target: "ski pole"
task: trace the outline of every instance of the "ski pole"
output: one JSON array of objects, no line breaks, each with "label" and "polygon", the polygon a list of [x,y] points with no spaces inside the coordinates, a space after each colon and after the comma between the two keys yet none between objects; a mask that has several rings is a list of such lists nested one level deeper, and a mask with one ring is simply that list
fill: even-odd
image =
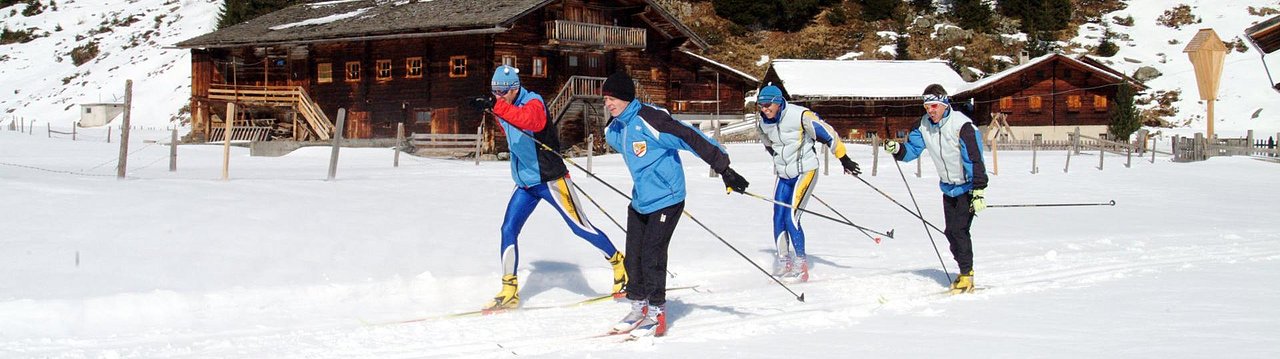
[{"label": "ski pole", "polygon": [[893,238],[893,230],[891,229],[886,233],[873,230],[872,229],[855,224],[846,220],[841,220],[789,204],[749,192],[743,191],[741,193],[748,196],[756,198],[798,211],[814,215],[834,222],[851,226],[860,230],[867,231],[886,237]]},{"label": "ski pole", "polygon": [[1028,207],[1060,207],[1083,206],[1114,206],[1117,204],[1113,199],[1108,202],[1098,203],[1071,203],[1049,204],[1003,204],[987,205],[987,208],[1005,208]]},{"label": "ski pole", "polygon": [[[621,230],[625,234],[627,232],[624,226],[623,226],[615,219],[599,204],[583,189],[575,182],[569,181],[574,187],[580,193],[584,196]],[[666,271],[668,275],[673,278],[677,277],[674,273],[669,270]]]},{"label": "ski pole", "polygon": [[[692,220],[701,227],[712,235],[723,244],[732,250],[745,260],[794,296],[799,301],[804,302],[804,293],[798,294],[755,262],[700,221],[691,215],[687,210],[683,210],[682,214]],[[631,197],[580,165],[571,159],[566,157],[557,150],[552,148],[534,137],[531,133],[521,130],[526,135],[537,144],[544,149],[558,156],[580,170],[586,173],[591,177],[630,201]],[[486,108],[485,112],[500,118],[490,110]]]},{"label": "ski pole", "polygon": [[[852,222],[844,216],[837,211],[831,206],[821,199],[815,194],[811,196],[824,206],[841,218],[847,221]],[[861,228],[857,228],[858,230],[872,240],[877,244],[881,243],[881,238],[872,236],[865,230]]]},{"label": "ski pole", "polygon": [[[947,277],[949,283],[953,280],[951,277],[944,261],[941,256],[931,232],[928,231],[928,223],[922,216],[916,215],[922,220],[922,225],[926,227],[925,231],[929,238],[942,267]],[[916,208],[916,214],[921,211],[912,191],[898,161],[895,158],[893,161],[902,179],[912,201]]]},{"label": "ski pole", "polygon": [[906,207],[886,193],[865,180],[858,176],[854,176],[854,177],[874,190],[901,208],[924,222],[930,227],[940,233],[945,234],[944,231],[926,220],[919,214]]}]

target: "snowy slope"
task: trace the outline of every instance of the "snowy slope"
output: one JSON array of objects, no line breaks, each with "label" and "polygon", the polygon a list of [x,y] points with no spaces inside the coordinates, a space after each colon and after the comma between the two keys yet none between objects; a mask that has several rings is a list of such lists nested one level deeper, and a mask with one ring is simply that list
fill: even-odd
[{"label": "snowy slope", "polygon": [[[1212,28],[1225,43],[1242,38],[1251,48],[1243,53],[1233,50],[1227,53],[1215,110],[1215,132],[1222,137],[1241,137],[1250,129],[1255,130],[1255,135],[1265,138],[1280,132],[1280,94],[1271,88],[1260,52],[1250,44],[1244,34],[1245,28],[1271,17],[1249,15],[1247,7],[1280,7],[1280,2],[1259,0],[1182,0],[1178,1],[1128,1],[1128,8],[1104,15],[1103,19],[1110,23],[1113,17],[1134,17],[1134,27],[1111,25],[1113,32],[1127,34],[1132,42],[1117,42],[1121,49],[1115,56],[1108,58],[1114,68],[1129,74],[1144,66],[1154,66],[1164,75],[1147,83],[1153,93],[1157,90],[1181,90],[1181,100],[1175,104],[1179,111],[1175,117],[1165,119],[1177,126],[1188,126],[1172,131],[1183,135],[1206,131],[1207,104],[1200,97],[1192,65],[1183,50],[1199,29]],[[1180,4],[1191,5],[1193,14],[1203,22],[1182,26],[1179,30],[1157,24],[1157,18],[1166,11]],[[1097,45],[1103,29],[1099,26],[1087,25],[1081,27],[1080,36],[1072,41],[1083,44]],[[1272,71],[1273,80],[1280,82],[1280,55],[1272,54],[1264,58]]]},{"label": "snowy slope", "polygon": [[[220,182],[221,146],[180,146],[178,172],[167,172],[168,148],[145,141],[167,138],[168,133],[135,132],[128,180],[114,179],[115,145],[0,131],[0,345],[0,357],[78,358],[513,357],[877,357],[1222,357],[1263,358],[1280,356],[1280,288],[1270,284],[1280,280],[1280,224],[1273,220],[1277,163],[1238,157],[1175,165],[1166,157],[1136,159],[1129,169],[1121,157],[1107,156],[1100,172],[1096,153],[1072,157],[1070,171],[1063,174],[1064,152],[1039,152],[1040,174],[1030,174],[1031,153],[1003,151],[987,197],[992,204],[1117,201],[1118,206],[1047,209],[987,209],[974,226],[977,282],[990,289],[962,297],[939,297],[947,279],[922,224],[866,186],[844,175],[823,176],[815,194],[856,222],[880,230],[895,229],[896,237],[877,244],[854,230],[813,216],[805,219],[814,280],[791,288],[807,297],[803,304],[689,219],[682,220],[671,245],[670,286],[699,285],[697,291],[670,292],[671,331],[669,337],[621,344],[614,338],[593,338],[626,312],[627,304],[613,303],[453,319],[438,316],[475,309],[499,290],[498,229],[511,186],[508,163],[431,160],[405,156],[395,169],[389,149],[344,149],[336,181],[325,181],[329,149],[307,148],[279,158],[249,157],[244,149],[233,148],[230,182]],[[568,303],[609,290],[610,265],[591,246],[573,236],[550,209],[536,210],[521,236],[521,296],[528,307]],[[765,265],[770,257],[770,205],[751,197],[724,194],[720,180],[706,177],[706,164],[685,156],[690,192],[687,210],[754,261]],[[771,193],[770,163],[757,145],[729,145],[734,167],[752,182],[750,192]],[[878,176],[871,177],[870,148],[851,144],[850,153],[867,169],[866,180],[911,207],[911,197],[893,165],[881,161]],[[940,221],[937,181],[928,162],[919,179],[913,162],[901,167],[927,218]],[[576,169],[573,178],[615,218],[624,215],[627,201]],[[626,192],[631,182],[618,155],[595,157],[594,170]],[[592,206],[584,211],[620,246],[623,233]],[[933,232],[951,275],[956,271],[942,236]]]},{"label": "snowy slope", "polygon": [[[25,4],[14,5],[0,11],[0,23],[12,30],[34,28],[41,37],[28,43],[0,45],[0,94],[0,119],[8,120],[14,117],[65,127],[79,120],[79,103],[124,102],[126,80],[133,80],[133,106],[131,122],[134,126],[163,127],[179,114],[190,98],[190,50],[165,48],[175,43],[213,30],[222,0],[65,0],[56,2],[56,10],[47,6],[43,13],[28,17],[21,14]],[[72,64],[71,49],[96,41],[100,52],[97,58],[79,66]]]}]

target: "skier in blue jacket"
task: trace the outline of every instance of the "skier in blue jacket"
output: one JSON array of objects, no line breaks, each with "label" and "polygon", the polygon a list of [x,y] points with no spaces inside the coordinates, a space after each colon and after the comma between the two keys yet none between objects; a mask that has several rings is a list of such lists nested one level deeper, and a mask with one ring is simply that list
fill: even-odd
[{"label": "skier in blue jacket", "polygon": [[[858,164],[849,157],[843,144],[833,128],[827,124],[812,110],[786,101],[780,88],[769,83],[759,91],[756,102],[762,119],[757,125],[757,131],[766,151],[771,155],[776,179],[774,201],[803,209],[816,186],[819,158],[816,143],[826,144],[848,174],[857,175],[861,173]],[[785,206],[775,204],[773,214],[774,225],[773,236],[776,247],[773,275],[801,282],[808,281],[810,267],[805,249],[805,234],[800,223],[801,212]]]},{"label": "skier in blue jacket", "polygon": [[973,290],[973,258],[970,228],[975,214],[986,208],[984,196],[988,181],[982,155],[982,135],[969,118],[959,111],[952,111],[950,100],[945,89],[941,85],[933,84],[927,87],[922,97],[926,114],[921,118],[919,126],[910,133],[905,144],[890,140],[884,144],[884,149],[899,161],[912,161],[919,157],[926,149],[937,170],[943,195],[945,226],[944,232],[960,271],[949,288],[952,294],[966,293]]},{"label": "skier in blue jacket", "polygon": [[693,152],[720,174],[727,188],[741,192],[745,190],[749,183],[729,167],[730,159],[717,142],[690,126],[672,118],[667,111],[651,104],[643,104],[635,98],[634,82],[627,74],[620,72],[608,77],[602,86],[605,106],[612,119],[605,132],[606,143],[621,154],[633,179],[632,201],[628,208],[628,216],[625,265],[628,273],[627,298],[632,301],[632,310],[613,329],[615,333],[630,332],[634,336],[654,335],[661,336],[666,333],[665,298],[666,284],[665,279],[670,239],[684,208],[685,192],[684,172],[678,150]]},{"label": "skier in blue jacket", "polygon": [[524,224],[541,200],[556,209],[574,233],[598,248],[612,265],[614,272],[612,292],[619,297],[627,280],[623,254],[617,250],[604,233],[591,224],[582,210],[576,192],[563,161],[556,152],[542,147],[538,142],[554,148],[559,146],[556,129],[548,114],[541,95],[521,87],[517,69],[503,64],[495,70],[491,80],[492,97],[486,96],[474,99],[471,105],[482,111],[491,110],[504,131],[511,156],[511,172],[516,185],[508,204],[501,230],[500,260],[504,273],[501,291],[486,308],[491,309],[508,309],[519,307],[517,267],[519,260],[517,238]]}]

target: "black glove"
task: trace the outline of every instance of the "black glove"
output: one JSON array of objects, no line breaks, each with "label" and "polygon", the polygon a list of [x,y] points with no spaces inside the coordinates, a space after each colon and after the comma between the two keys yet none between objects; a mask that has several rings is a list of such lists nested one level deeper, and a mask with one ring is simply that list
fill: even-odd
[{"label": "black glove", "polygon": [[741,193],[744,193],[749,184],[747,180],[737,173],[731,168],[727,168],[722,172],[720,174],[722,179],[727,189]]},{"label": "black glove", "polygon": [[482,96],[471,99],[468,103],[471,107],[476,109],[478,111],[484,112],[488,110],[492,110],[496,101],[494,97],[490,96]]},{"label": "black glove", "polygon": [[847,155],[839,159],[843,167],[846,174],[851,174],[857,176],[861,174],[858,164],[852,160]]}]

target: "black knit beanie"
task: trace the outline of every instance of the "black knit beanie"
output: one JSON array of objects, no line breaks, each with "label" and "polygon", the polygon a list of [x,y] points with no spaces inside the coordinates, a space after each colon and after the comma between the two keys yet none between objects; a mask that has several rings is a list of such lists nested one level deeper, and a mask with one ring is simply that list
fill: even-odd
[{"label": "black knit beanie", "polygon": [[624,72],[616,72],[608,77],[604,82],[602,88],[603,95],[612,97],[629,102],[635,99],[635,90],[632,78]]}]

